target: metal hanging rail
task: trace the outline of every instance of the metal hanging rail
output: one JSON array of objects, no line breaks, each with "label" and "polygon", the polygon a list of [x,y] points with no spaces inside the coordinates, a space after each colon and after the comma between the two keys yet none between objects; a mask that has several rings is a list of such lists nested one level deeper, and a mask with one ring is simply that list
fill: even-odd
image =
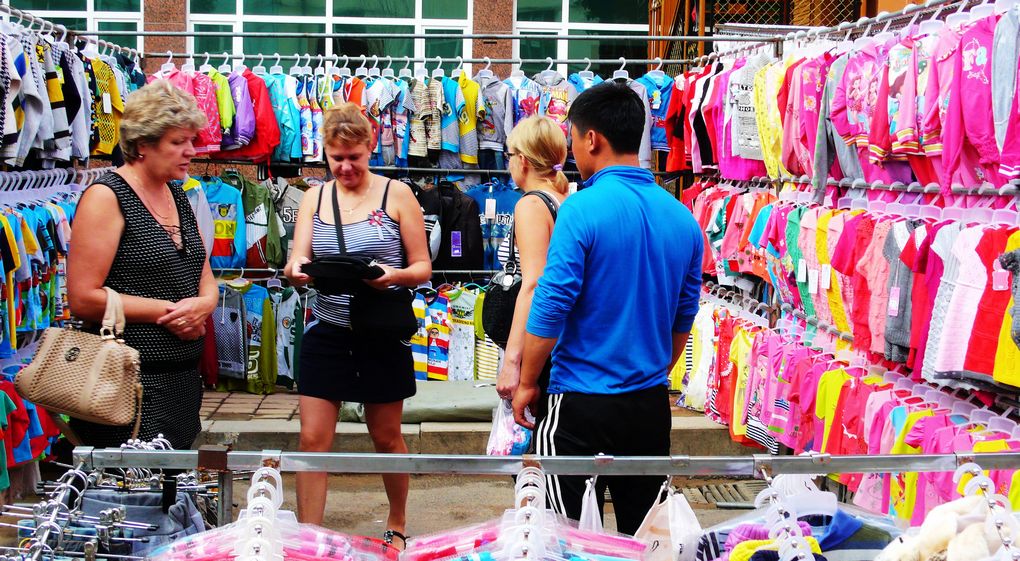
[{"label": "metal hanging rail", "polygon": [[420,34],[412,33],[327,33],[235,31],[101,31],[69,30],[69,33],[85,36],[122,36],[195,37],[235,37],[258,38],[318,38],[381,39],[478,39],[501,40],[584,41],[613,40],[656,41],[708,41],[759,42],[768,43],[782,41],[782,37],[768,38],[749,38],[745,36],[720,35],[716,36],[626,35],[573,35],[469,33],[465,34],[451,33]]},{"label": "metal hanging rail", "polygon": [[[84,40],[95,45],[107,47],[120,51],[133,53],[135,55],[140,55],[139,51],[95,38],[88,36],[93,36],[106,33],[107,32],[83,33],[69,30],[63,25],[54,23],[50,21],[32,14],[26,11],[15,8],[5,3],[0,3],[0,12],[19,18],[19,21],[26,20],[31,23],[36,23],[40,25],[40,32],[47,30],[55,32],[59,32],[66,36],[69,33],[79,36]],[[113,35],[119,35],[117,32]]]},{"label": "metal hanging rail", "polygon": [[[839,187],[845,189],[859,189],[873,191],[888,191],[912,193],[923,193],[936,194],[941,192],[941,187],[936,182],[923,185],[918,182],[906,184],[899,182],[888,184],[877,181],[869,183],[862,179],[846,179],[836,180],[829,178],[824,185],[828,187]],[[1009,184],[998,188],[990,185],[974,186],[967,187],[956,185],[952,187],[953,194],[964,195],[995,196],[1014,196],[1020,194],[1020,180],[1012,180]],[[810,176],[774,178],[764,177],[755,177],[746,180],[728,179],[722,177],[702,174],[703,179],[713,179],[721,183],[726,182],[737,185],[744,183],[781,186],[785,184],[814,185],[814,181]]]},{"label": "metal hanging rail", "polygon": [[691,61],[686,59],[627,59],[623,57],[612,59],[554,59],[550,58],[536,59],[504,59],[449,57],[401,57],[370,55],[351,55],[335,54],[330,56],[315,54],[284,55],[259,53],[229,54],[225,57],[222,53],[208,52],[166,52],[145,52],[144,56],[152,58],[202,58],[208,55],[212,59],[240,59],[249,60],[262,58],[264,62],[285,61],[297,61],[309,59],[335,62],[345,59],[349,61],[366,61],[375,60],[375,64],[445,63],[500,64],[614,64],[622,63],[631,64],[685,64]]},{"label": "metal hanging rail", "polygon": [[977,462],[985,469],[1020,469],[1020,452],[935,454],[919,455],[878,455],[834,456],[827,454],[804,456],[774,456],[766,454],[712,457],[683,455],[655,457],[573,456],[538,457],[529,455],[513,457],[495,456],[284,452],[277,450],[249,451],[157,451],[84,447],[74,449],[75,462],[85,463],[86,469],[139,467],[154,469],[196,469],[200,467],[199,454],[204,454],[204,460],[232,471],[246,471],[272,465],[282,472],[379,473],[452,474],[471,475],[514,475],[527,465],[538,465],[548,474],[567,475],[730,476],[761,477],[762,470],[772,474],[949,472],[966,463]]}]

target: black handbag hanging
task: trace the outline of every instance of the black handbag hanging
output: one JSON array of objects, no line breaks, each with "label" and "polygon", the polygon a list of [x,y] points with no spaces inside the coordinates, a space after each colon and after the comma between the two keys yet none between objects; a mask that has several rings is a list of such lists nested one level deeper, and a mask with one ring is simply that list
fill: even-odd
[{"label": "black handbag hanging", "polygon": [[320,263],[322,267],[331,270],[332,274],[329,288],[339,292],[329,293],[320,286],[320,278],[307,269],[311,262],[303,269],[316,279],[316,288],[327,294],[345,294],[350,296],[349,306],[351,327],[354,333],[391,339],[408,340],[419,328],[412,307],[414,292],[407,288],[401,287],[378,290],[362,282],[379,278],[385,273],[373,256],[347,252],[336,190],[333,189],[332,202],[339,254],[325,256]]},{"label": "black handbag hanging", "polygon": [[[505,349],[509,338],[522,279],[515,235],[516,221],[509,231],[510,245],[509,257],[502,270],[494,275],[487,286],[482,311],[482,326],[487,336],[501,348]],[[538,196],[545,203],[555,223],[557,216],[557,206],[551,196],[538,190],[524,194]]]}]

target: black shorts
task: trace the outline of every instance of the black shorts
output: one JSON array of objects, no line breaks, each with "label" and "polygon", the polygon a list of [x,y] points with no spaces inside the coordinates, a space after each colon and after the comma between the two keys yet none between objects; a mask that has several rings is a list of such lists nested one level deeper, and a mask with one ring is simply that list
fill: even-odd
[{"label": "black shorts", "polygon": [[365,403],[388,403],[403,400],[416,394],[412,353],[408,343],[397,340],[387,340],[357,334],[350,329],[319,320],[305,332],[301,345],[298,387],[298,394],[334,401]]}]

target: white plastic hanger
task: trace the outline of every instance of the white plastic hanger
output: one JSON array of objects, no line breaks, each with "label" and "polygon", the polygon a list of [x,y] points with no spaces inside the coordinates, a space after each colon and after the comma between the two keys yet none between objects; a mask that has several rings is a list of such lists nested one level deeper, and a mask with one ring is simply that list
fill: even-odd
[{"label": "white plastic hanger", "polygon": [[258,56],[259,58],[259,63],[251,69],[254,74],[262,76],[267,74],[266,66],[263,66],[264,59],[264,55],[260,52]]},{"label": "white plastic hanger", "polygon": [[356,76],[362,78],[366,77],[368,74],[368,69],[366,66],[368,57],[362,54],[361,60],[362,58],[361,66],[355,69],[354,74]]},{"label": "white plastic hanger", "polygon": [[489,82],[495,78],[495,76],[491,70],[491,59],[488,57],[484,57],[484,59],[486,66],[476,74],[475,79],[480,83],[482,87],[485,87]]},{"label": "white plastic hanger", "polygon": [[405,55],[405,65],[399,70],[398,77],[402,79],[405,78],[412,78],[412,72],[410,68],[410,57]]},{"label": "white plastic hanger", "polygon": [[210,63],[210,55],[207,51],[204,54],[204,60],[203,64],[199,68],[199,72],[206,73],[211,71],[215,69]]},{"label": "white plastic hanger", "polygon": [[324,65],[325,60],[325,56],[320,54],[318,58],[319,63],[314,70],[314,75],[319,76],[324,76],[326,73],[326,69]]},{"label": "white plastic hanger", "polygon": [[456,59],[458,63],[457,67],[451,72],[451,79],[459,79],[463,71],[463,58],[457,55]]},{"label": "white plastic hanger", "polygon": [[584,57],[586,64],[585,69],[578,73],[579,77],[585,80],[592,80],[595,75],[590,70],[592,64],[590,58]]},{"label": "white plastic hanger", "polygon": [[247,68],[244,63],[245,59],[245,54],[242,52],[238,61],[233,67],[233,71],[239,73],[244,72]]},{"label": "white plastic hanger", "polygon": [[344,65],[339,70],[339,75],[342,77],[350,77],[352,74],[351,70],[348,65],[349,63],[349,58],[347,55],[343,55],[344,61]]},{"label": "white plastic hanger", "polygon": [[195,62],[193,57],[189,56],[187,60],[182,64],[181,69],[182,72],[195,73]]},{"label": "white plastic hanger", "polygon": [[546,57],[547,68],[539,73],[539,80],[547,85],[551,82],[560,78],[559,73],[553,69],[555,63],[551,57]]},{"label": "white plastic hanger", "polygon": [[383,69],[381,73],[382,77],[392,79],[395,75],[394,71],[392,67],[393,61],[392,57],[388,56],[386,58],[388,63],[386,68]]},{"label": "white plastic hanger", "polygon": [[654,57],[657,64],[656,68],[646,73],[648,74],[645,75],[656,80],[660,80],[665,77],[665,73],[661,69],[663,65],[662,57]]},{"label": "white plastic hanger", "polygon": [[415,69],[414,74],[417,79],[422,80],[429,78],[429,73],[425,63],[423,63],[419,66],[416,65]]},{"label": "white plastic hanger", "polygon": [[892,23],[892,19],[888,12],[883,11],[878,14],[875,19],[878,21],[888,18],[888,20],[881,32],[874,36],[874,43],[883,44],[892,39],[895,38],[895,34],[888,31]]},{"label": "white plastic hanger", "polygon": [[284,70],[281,64],[281,55],[277,52],[272,55],[276,58],[275,63],[269,70],[269,74],[283,74]]},{"label": "white plastic hanger", "polygon": [[302,70],[300,65],[301,59],[301,55],[297,53],[294,54],[295,60],[293,66],[289,70],[289,74],[292,76],[296,76],[300,75]]},{"label": "white plastic hanger", "polygon": [[970,20],[970,14],[964,12],[969,3],[967,2],[961,2],[960,8],[955,12],[947,17],[945,21],[948,28],[957,29],[959,28]]},{"label": "white plastic hanger", "polygon": [[173,54],[171,51],[167,51],[168,58],[166,62],[160,67],[160,72],[170,72],[177,69],[173,61]]},{"label": "white plastic hanger", "polygon": [[224,60],[223,64],[220,65],[216,70],[222,74],[226,74],[230,73],[232,69],[230,65],[230,57],[229,53],[225,51],[223,54]]},{"label": "white plastic hanger", "polygon": [[1018,4],[1018,0],[997,0],[994,4],[995,13],[999,14],[1003,14],[1014,8]]},{"label": "white plastic hanger", "polygon": [[621,67],[613,72],[612,79],[615,80],[621,79],[625,80],[629,80],[629,72],[625,68],[627,63],[625,57],[620,57],[619,60],[621,63]]},{"label": "white plastic hanger", "polygon": [[981,4],[970,9],[970,15],[969,22],[973,23],[990,16],[995,12],[995,5],[987,2],[987,0]]},{"label": "white plastic hanger", "polygon": [[436,79],[441,79],[445,77],[445,72],[442,66],[442,57],[438,56],[436,57],[437,63],[437,67],[432,71],[431,76]]},{"label": "white plastic hanger", "polygon": [[945,27],[946,23],[938,18],[944,8],[944,5],[940,5],[938,9],[934,12],[932,16],[928,18],[919,25],[919,33],[922,35],[931,35],[937,33]]},{"label": "white plastic hanger", "polygon": [[378,67],[378,56],[374,55],[372,57],[373,64],[372,67],[368,69],[368,76],[374,78],[380,77],[380,70]]},{"label": "white plastic hanger", "polygon": [[312,74],[312,69],[310,65],[311,64],[312,54],[306,54],[305,64],[302,67],[302,74],[307,76]]}]

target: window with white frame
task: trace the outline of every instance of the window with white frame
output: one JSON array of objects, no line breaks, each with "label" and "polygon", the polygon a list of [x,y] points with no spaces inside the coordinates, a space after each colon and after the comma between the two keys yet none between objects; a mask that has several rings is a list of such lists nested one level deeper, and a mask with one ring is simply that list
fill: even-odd
[{"label": "window with white frame", "polygon": [[[13,7],[25,11],[71,30],[102,31],[136,31],[142,28],[143,14],[142,0],[17,0],[9,3]],[[144,43],[143,38],[132,36],[108,36],[100,35],[99,38],[121,46],[141,49]]]},{"label": "window with white frame", "polygon": [[[467,57],[471,56],[471,41],[456,38],[418,39],[389,39],[348,36],[363,33],[460,34],[470,33],[472,28],[472,3],[466,0],[283,0],[189,0],[188,29],[199,31],[333,33],[330,39],[310,37],[196,37],[189,40],[189,50],[198,53],[209,52],[214,60],[225,51],[250,57],[262,53],[269,62],[274,52],[283,55],[305,54],[346,57],[351,68],[361,66],[365,56],[370,67],[373,55],[379,57],[377,64],[382,67],[392,64],[394,68],[403,68],[402,58],[444,57],[444,68],[451,69],[457,64],[452,59],[457,56]],[[426,67],[434,69],[435,63],[429,62]]]},{"label": "window with white frame", "polygon": [[[638,0],[634,2],[608,2],[600,0],[516,0],[516,33],[530,34],[585,35],[643,35],[648,33],[648,0]],[[522,40],[514,43],[514,56],[526,59],[540,59],[548,57],[555,59],[615,59],[622,57],[631,60],[647,58],[647,42],[642,40],[602,40],[577,41]],[[612,71],[619,68],[619,64],[593,64],[590,70],[604,77],[611,75]],[[557,70],[562,73],[575,72],[584,69],[583,63],[576,65],[558,65]],[[529,64],[522,69],[529,74],[545,69],[545,64]],[[644,72],[644,66],[628,65],[631,74],[635,76]]]}]

